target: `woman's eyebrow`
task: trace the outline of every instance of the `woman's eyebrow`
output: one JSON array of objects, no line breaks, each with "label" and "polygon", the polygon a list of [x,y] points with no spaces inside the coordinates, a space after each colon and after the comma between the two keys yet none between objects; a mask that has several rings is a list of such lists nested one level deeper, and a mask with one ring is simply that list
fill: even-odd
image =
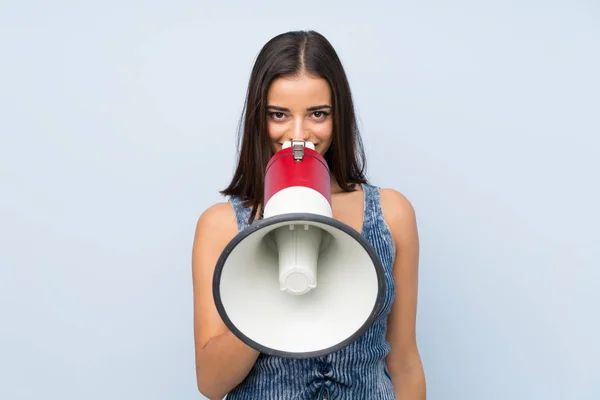
[{"label": "woman's eyebrow", "polygon": [[[307,111],[313,111],[322,109],[327,108],[331,109],[332,108],[331,105],[324,104],[324,105],[313,106],[308,108],[307,107]],[[268,105],[267,108],[279,111],[291,111],[287,108],[273,105]]]},{"label": "woman's eyebrow", "polygon": [[289,109],[287,108],[271,105],[268,105],[267,108],[279,111],[289,111]]},{"label": "woman's eyebrow", "polygon": [[311,107],[308,108],[307,111],[313,111],[325,108],[327,108],[331,109],[332,107],[329,105],[324,104],[324,105],[315,106]]}]

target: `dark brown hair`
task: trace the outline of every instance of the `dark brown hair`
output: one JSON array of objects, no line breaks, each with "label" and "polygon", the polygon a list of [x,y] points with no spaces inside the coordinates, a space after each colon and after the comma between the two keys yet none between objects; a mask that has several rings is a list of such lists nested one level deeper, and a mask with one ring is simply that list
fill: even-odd
[{"label": "dark brown hair", "polygon": [[274,154],[267,131],[267,95],[270,85],[275,78],[287,76],[296,76],[302,73],[326,79],[330,85],[332,97],[333,135],[331,145],[324,155],[330,170],[338,185],[345,191],[353,191],[355,184],[367,183],[365,172],[366,161],[362,143],[357,125],[351,91],[343,66],[336,52],[328,40],[322,35],[314,31],[293,31],[277,35],[266,43],[259,53],[252,69],[241,119],[238,141],[238,164],[230,184],[220,193],[226,196],[238,196],[246,207],[252,207],[249,223],[253,221],[258,209],[264,201],[264,176],[267,163]]}]

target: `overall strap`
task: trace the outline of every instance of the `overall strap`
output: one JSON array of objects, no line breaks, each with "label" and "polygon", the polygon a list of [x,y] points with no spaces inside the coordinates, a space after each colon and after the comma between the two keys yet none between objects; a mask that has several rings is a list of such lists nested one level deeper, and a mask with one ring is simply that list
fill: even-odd
[{"label": "overall strap", "polygon": [[363,189],[365,197],[365,207],[363,227],[363,234],[375,247],[381,254],[389,253],[392,261],[389,262],[392,264],[395,252],[395,246],[393,238],[384,216],[380,197],[381,191],[380,187],[371,185],[364,184]]},{"label": "overall strap", "polygon": [[380,188],[376,186],[368,184],[362,184],[364,195],[364,211],[363,232],[367,237],[379,220],[383,219],[383,215],[380,202]]},{"label": "overall strap", "polygon": [[238,227],[238,231],[241,231],[247,227],[248,227],[248,221],[251,213],[251,209],[244,206],[241,200],[236,196],[232,196],[228,199],[233,208],[235,213]]}]

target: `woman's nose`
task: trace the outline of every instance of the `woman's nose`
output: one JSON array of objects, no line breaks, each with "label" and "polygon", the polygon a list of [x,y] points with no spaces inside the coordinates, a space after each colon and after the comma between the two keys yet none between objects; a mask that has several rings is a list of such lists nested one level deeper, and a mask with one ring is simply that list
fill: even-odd
[{"label": "woman's nose", "polygon": [[292,127],[290,131],[290,135],[289,139],[292,140],[296,139],[297,140],[307,140],[309,137],[309,130],[308,130],[305,125],[305,121],[301,118],[297,118],[299,119],[294,120]]}]

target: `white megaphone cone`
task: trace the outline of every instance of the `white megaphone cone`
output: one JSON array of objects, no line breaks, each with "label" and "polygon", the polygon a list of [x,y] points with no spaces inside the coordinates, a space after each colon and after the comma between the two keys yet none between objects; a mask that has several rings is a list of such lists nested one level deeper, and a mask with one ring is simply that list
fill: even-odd
[{"label": "white megaphone cone", "polygon": [[340,349],[353,342],[370,326],[381,310],[383,299],[384,280],[381,262],[369,242],[356,230],[332,218],[329,168],[325,160],[315,149],[312,143],[301,141],[287,142],[271,159],[266,169],[263,218],[243,230],[227,245],[216,265],[213,281],[213,295],[218,312],[229,329],[241,340],[250,346],[266,354],[292,358],[305,358],[325,355]]}]

